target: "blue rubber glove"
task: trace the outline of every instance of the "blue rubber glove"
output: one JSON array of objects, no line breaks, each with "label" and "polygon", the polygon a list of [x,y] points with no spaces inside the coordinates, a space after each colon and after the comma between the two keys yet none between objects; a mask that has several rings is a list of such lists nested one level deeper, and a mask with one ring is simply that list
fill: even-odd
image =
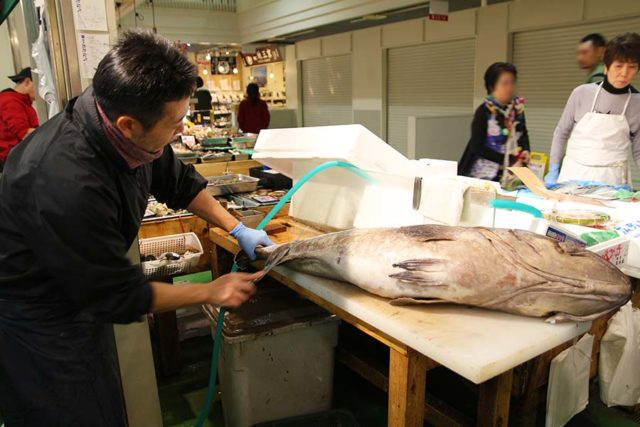
[{"label": "blue rubber glove", "polygon": [[255,249],[258,245],[267,246],[273,245],[273,243],[267,236],[266,232],[249,228],[247,228],[244,224],[240,223],[229,233],[235,238],[236,238],[240,246],[252,261],[256,259]]},{"label": "blue rubber glove", "polygon": [[547,186],[554,185],[557,183],[559,175],[560,169],[560,165],[558,164],[552,163],[549,167],[549,171],[545,177],[544,176],[544,181]]}]

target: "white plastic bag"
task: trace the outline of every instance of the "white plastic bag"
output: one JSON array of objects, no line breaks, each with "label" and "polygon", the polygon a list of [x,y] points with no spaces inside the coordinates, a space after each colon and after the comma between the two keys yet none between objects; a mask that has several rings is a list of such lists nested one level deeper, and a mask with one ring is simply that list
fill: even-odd
[{"label": "white plastic bag", "polygon": [[575,345],[565,350],[551,361],[547,398],[546,427],[562,427],[575,415],[583,410],[588,405],[589,387],[589,378],[594,338],[591,334],[585,334]]},{"label": "white plastic bag", "polygon": [[630,301],[612,317],[601,342],[599,368],[600,394],[602,401],[610,407],[618,405],[625,406],[631,406],[640,403],[640,310],[633,308]]}]

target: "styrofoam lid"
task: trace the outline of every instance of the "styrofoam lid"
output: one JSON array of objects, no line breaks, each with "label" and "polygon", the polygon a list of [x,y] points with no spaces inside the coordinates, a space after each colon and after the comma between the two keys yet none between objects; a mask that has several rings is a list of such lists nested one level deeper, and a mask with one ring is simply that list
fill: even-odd
[{"label": "styrofoam lid", "polygon": [[254,149],[253,159],[273,168],[290,177],[294,175],[293,164],[301,160],[314,160],[319,164],[327,161],[338,160],[351,163],[363,170],[374,172],[400,173],[410,167],[410,163],[408,159],[362,125],[361,124],[281,129],[269,129],[261,131]]}]

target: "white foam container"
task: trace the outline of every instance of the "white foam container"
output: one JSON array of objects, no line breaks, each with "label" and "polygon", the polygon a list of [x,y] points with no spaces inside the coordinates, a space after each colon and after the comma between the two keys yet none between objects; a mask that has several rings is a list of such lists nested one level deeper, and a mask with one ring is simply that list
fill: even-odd
[{"label": "white foam container", "polygon": [[593,246],[587,247],[587,249],[599,255],[619,268],[623,267],[627,262],[629,251],[630,241],[624,236],[620,236],[620,237],[606,241],[602,243]]},{"label": "white foam container", "polygon": [[341,161],[350,163],[373,176],[377,183],[371,184],[347,169],[333,168],[319,173],[293,196],[290,211],[291,216],[305,222],[335,229],[347,229],[355,227],[391,227],[422,223],[422,217],[414,213],[412,208],[414,180],[415,176],[456,176],[456,162],[424,159],[417,161],[411,161],[362,125],[349,125],[263,130],[259,135],[253,158],[291,178],[296,182],[317,166],[329,161]]}]

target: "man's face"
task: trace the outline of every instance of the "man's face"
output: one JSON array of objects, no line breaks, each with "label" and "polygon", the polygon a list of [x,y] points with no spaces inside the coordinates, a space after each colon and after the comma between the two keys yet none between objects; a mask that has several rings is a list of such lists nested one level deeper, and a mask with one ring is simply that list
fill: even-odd
[{"label": "man's face", "polygon": [[[153,152],[163,148],[174,140],[176,136],[183,132],[183,120],[189,108],[189,97],[182,100],[169,102],[165,103],[164,113],[160,120],[150,129],[145,129],[137,120],[123,116],[118,119],[116,124],[126,137],[130,138],[133,142],[141,148],[149,152]],[[130,119],[131,122],[125,121]]]},{"label": "man's face", "polygon": [[605,70],[609,83],[618,89],[624,88],[630,84],[638,73],[639,68],[639,64],[634,62],[629,62],[614,60],[609,67],[605,67]]},{"label": "man's face", "polygon": [[580,68],[584,70],[590,70],[594,67],[601,62],[604,49],[603,47],[595,47],[591,41],[587,41],[579,44],[577,50],[577,60]]}]

